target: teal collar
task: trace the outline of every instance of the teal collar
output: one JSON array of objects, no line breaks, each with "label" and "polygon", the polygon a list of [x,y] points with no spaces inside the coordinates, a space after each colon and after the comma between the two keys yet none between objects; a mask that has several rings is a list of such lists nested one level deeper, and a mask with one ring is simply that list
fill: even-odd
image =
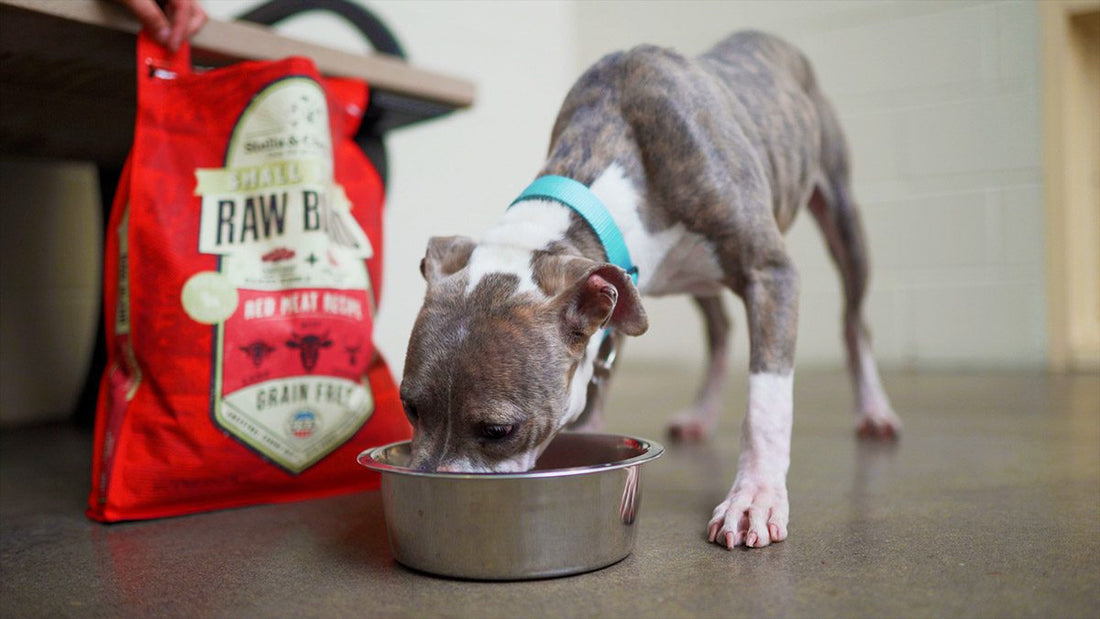
[{"label": "teal collar", "polygon": [[584,184],[562,176],[549,175],[536,178],[510,206],[526,200],[539,199],[556,201],[572,209],[586,221],[595,233],[603,246],[609,262],[624,269],[632,278],[633,282],[637,284],[638,270],[632,263],[629,252],[621,232],[608,210],[596,195]]}]

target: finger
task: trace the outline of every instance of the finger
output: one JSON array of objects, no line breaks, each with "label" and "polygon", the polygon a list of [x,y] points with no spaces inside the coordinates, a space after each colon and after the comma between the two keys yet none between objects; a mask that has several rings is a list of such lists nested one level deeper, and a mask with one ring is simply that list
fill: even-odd
[{"label": "finger", "polygon": [[145,31],[151,35],[156,41],[164,45],[168,44],[171,30],[169,21],[167,17],[153,0],[122,0],[124,4],[133,12]]},{"label": "finger", "polygon": [[186,37],[194,6],[192,0],[170,0],[168,6],[168,10],[171,21],[171,33],[169,43],[169,47],[174,51],[178,49]]},{"label": "finger", "polygon": [[197,2],[194,6],[191,19],[188,25],[187,34],[187,38],[190,39],[205,25],[208,19],[208,15]]}]

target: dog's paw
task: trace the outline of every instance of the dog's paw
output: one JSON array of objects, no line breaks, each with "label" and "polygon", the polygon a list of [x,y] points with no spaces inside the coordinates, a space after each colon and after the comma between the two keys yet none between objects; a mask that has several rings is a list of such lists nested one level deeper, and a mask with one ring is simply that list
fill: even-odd
[{"label": "dog's paw", "polygon": [[786,539],[789,510],[787,491],[784,484],[761,484],[743,480],[740,473],[727,499],[716,507],[708,525],[708,541],[722,545],[729,549],[742,545],[749,548],[760,548]]},{"label": "dog's paw", "polygon": [[856,431],[859,438],[867,440],[894,441],[899,438],[902,425],[900,419],[891,410],[887,409],[883,412],[864,413],[860,415],[857,421]]},{"label": "dog's paw", "polygon": [[676,415],[669,422],[666,428],[667,435],[674,441],[689,442],[696,442],[706,439],[713,431],[714,423],[693,410],[687,410]]}]

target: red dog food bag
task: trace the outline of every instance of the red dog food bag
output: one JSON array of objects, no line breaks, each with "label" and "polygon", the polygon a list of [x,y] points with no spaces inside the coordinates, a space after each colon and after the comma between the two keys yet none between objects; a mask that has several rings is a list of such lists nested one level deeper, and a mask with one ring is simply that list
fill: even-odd
[{"label": "red dog food bag", "polygon": [[378,478],[355,463],[363,448],[410,437],[395,384],[371,337],[382,272],[382,183],[377,173],[352,140],[366,105],[368,88],[360,81],[322,78],[307,58],[245,63],[201,73],[193,72],[186,49],[173,56],[141,35],[138,45],[138,101],[134,143],[112,208],[106,244],[105,309],[109,352],[98,401],[89,517],[102,521],[144,519],[261,503],[295,500],[378,487]]}]

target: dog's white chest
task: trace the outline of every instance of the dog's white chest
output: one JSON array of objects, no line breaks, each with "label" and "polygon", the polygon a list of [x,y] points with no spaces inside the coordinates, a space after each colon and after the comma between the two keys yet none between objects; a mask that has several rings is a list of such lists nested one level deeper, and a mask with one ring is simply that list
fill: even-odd
[{"label": "dog's white chest", "polygon": [[638,288],[640,293],[654,296],[686,293],[703,295],[714,294],[721,290],[722,271],[709,244],[702,237],[687,230],[679,223],[669,228],[656,232],[647,231],[639,210],[647,206],[620,166],[615,164],[602,173],[592,185],[591,190],[603,203],[619,227],[633,262],[638,269]]}]

